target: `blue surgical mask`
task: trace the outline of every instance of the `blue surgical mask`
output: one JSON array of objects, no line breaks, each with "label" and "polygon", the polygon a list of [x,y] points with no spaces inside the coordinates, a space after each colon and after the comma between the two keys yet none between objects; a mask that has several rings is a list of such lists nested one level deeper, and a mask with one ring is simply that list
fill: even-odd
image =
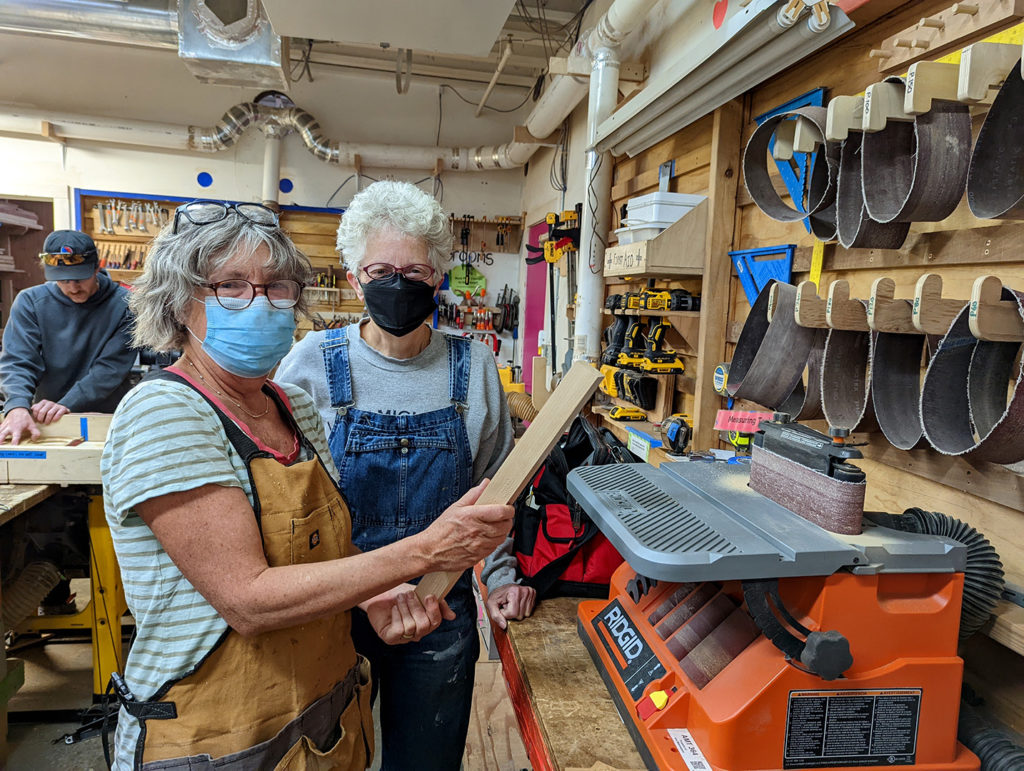
[{"label": "blue surgical mask", "polygon": [[281,309],[273,307],[265,295],[257,295],[250,306],[241,310],[230,310],[221,306],[214,297],[205,297],[206,321],[206,334],[201,347],[216,364],[226,371],[239,377],[250,378],[264,377],[283,359],[292,345],[295,327],[294,309]]}]

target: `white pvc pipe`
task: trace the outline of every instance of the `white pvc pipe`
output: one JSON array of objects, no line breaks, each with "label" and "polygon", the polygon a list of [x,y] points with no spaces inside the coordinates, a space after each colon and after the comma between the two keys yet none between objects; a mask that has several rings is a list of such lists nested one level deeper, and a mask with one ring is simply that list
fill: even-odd
[{"label": "white pvc pipe", "polygon": [[[610,201],[612,180],[613,160],[609,152],[601,153],[588,148],[585,169],[587,183],[581,225],[581,243],[578,258],[577,278],[578,296],[574,348],[574,358],[596,363],[601,355],[602,310],[605,290],[603,272],[605,241],[611,225]],[[587,126],[587,147],[591,149],[596,138],[597,128],[613,111],[617,102],[619,70],[618,49],[609,47],[593,51]]]},{"label": "white pvc pipe", "polygon": [[264,204],[276,209],[278,202],[278,192],[280,176],[282,135],[279,131],[269,130],[265,132],[265,146],[262,189],[262,199]]},{"label": "white pvc pipe", "polygon": [[506,41],[502,55],[479,103],[474,113],[474,117],[479,117],[486,104],[486,103],[498,80],[512,54],[512,47],[511,42]]},{"label": "white pvc pipe", "polygon": [[189,149],[189,127],[147,121],[129,120],[74,114],[55,114],[50,112],[4,105],[0,105],[0,132],[40,136],[43,121],[52,125],[57,136],[61,138],[115,143],[181,150]]}]

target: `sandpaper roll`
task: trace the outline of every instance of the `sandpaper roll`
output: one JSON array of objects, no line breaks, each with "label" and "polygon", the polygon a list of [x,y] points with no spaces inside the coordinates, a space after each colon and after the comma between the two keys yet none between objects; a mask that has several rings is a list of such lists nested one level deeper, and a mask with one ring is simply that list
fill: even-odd
[{"label": "sandpaper roll", "polygon": [[[954,320],[929,363],[922,388],[920,407],[924,434],[934,449],[945,455],[963,456],[971,460],[1005,464],[1016,463],[1024,459],[1024,368],[1017,359],[1021,343],[983,341],[973,337],[969,325],[970,304]],[[1003,287],[1002,300],[1013,300],[1024,319],[1023,294]],[[1013,386],[1012,398],[1007,395],[1010,382]]]},{"label": "sandpaper roll", "polygon": [[871,219],[865,207],[861,173],[861,154],[862,135],[858,132],[851,132],[847,140],[842,143],[838,177],[836,207],[837,237],[843,248],[876,248],[897,249],[902,245],[909,231],[910,223],[878,223]]},{"label": "sandpaper roll", "polygon": [[894,447],[903,450],[916,449],[927,445],[922,424],[920,408],[922,358],[927,338],[922,335],[886,333],[878,333],[874,343],[871,367],[871,397],[876,419],[883,434]]},{"label": "sandpaper roll", "polygon": [[[860,534],[862,525],[866,481],[850,482],[834,478],[754,444],[752,452],[749,487],[828,531],[841,534]],[[771,531],[771,522],[764,522],[765,528]]]},{"label": "sandpaper roll", "polygon": [[670,611],[697,588],[697,584],[691,583],[683,583],[678,585],[671,595],[662,602],[648,617],[648,623],[652,626],[656,625],[667,616]]},{"label": "sandpaper roll", "polygon": [[[771,141],[777,128],[783,121],[802,118],[814,124],[823,138],[828,111],[823,107],[807,106],[773,115],[762,122],[749,139],[743,155],[743,167],[744,183],[753,201],[766,215],[778,221],[789,222],[802,220],[808,216],[822,212],[834,203],[836,194],[835,182],[838,159],[838,144],[826,142],[818,154],[824,165],[818,171],[817,184],[805,183],[803,209],[788,205],[778,193],[769,173],[768,153]],[[813,173],[805,177],[813,180]]]},{"label": "sandpaper roll", "polygon": [[708,603],[666,641],[667,648],[677,660],[681,660],[701,643],[736,607],[736,603],[725,594],[718,594],[712,601]]},{"label": "sandpaper roll", "polygon": [[[861,167],[863,194],[867,213],[875,221],[881,223],[899,222],[940,221],[949,216],[957,206],[965,189],[970,161],[971,135],[971,118],[967,105],[952,101],[934,100],[929,111],[915,117],[913,122],[890,120],[881,131],[863,134],[861,153]],[[903,78],[887,78],[886,82],[904,85]]]},{"label": "sandpaper roll", "polygon": [[702,689],[759,636],[761,631],[743,608],[736,608],[720,625],[680,662],[681,667],[698,689]]},{"label": "sandpaper roll", "polygon": [[831,329],[826,340],[821,371],[821,388],[822,410],[826,419],[831,427],[847,429],[851,432],[859,427],[863,431],[871,431],[877,428],[871,402],[871,366],[874,337],[878,333]]},{"label": "sandpaper roll", "polygon": [[656,633],[664,640],[669,638],[674,633],[689,619],[715,596],[719,587],[711,583],[703,583],[668,615],[656,629]]},{"label": "sandpaper roll", "polygon": [[967,198],[971,213],[980,218],[1007,219],[1024,219],[1024,143],[1021,139],[1021,127],[1024,122],[1024,82],[1021,75],[1021,63],[1017,62],[1009,72],[994,101],[981,128],[973,151],[967,183]]},{"label": "sandpaper roll", "polygon": [[[774,410],[785,402],[801,379],[815,335],[816,330],[797,325],[794,316],[796,288],[786,283],[769,281],[758,295],[741,332],[730,366],[727,390],[730,396],[750,400]],[[767,310],[771,285],[778,285],[777,305],[770,324],[767,318]]]},{"label": "sandpaper roll", "polygon": [[799,380],[790,396],[776,408],[779,412],[788,413],[793,421],[803,421],[823,418],[821,394],[821,370],[826,334],[825,329],[816,329],[813,341],[807,357],[806,372],[803,378]]}]

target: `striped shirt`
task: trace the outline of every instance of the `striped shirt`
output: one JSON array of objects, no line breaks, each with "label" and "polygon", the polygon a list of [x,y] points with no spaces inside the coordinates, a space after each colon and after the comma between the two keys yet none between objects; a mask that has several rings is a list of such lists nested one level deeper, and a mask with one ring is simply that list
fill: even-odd
[{"label": "striped shirt", "polygon": [[[209,404],[183,382],[156,379],[136,386],[120,403],[110,427],[101,462],[105,510],[119,564],[127,603],[136,623],[137,635],[126,664],[125,681],[138,700],[149,699],[165,681],[183,676],[207,654],[228,626],[225,621],[180,572],[149,528],[132,508],[146,500],[211,484],[242,488],[252,504],[252,496],[244,462],[229,442],[219,418]],[[309,396],[296,386],[282,385],[298,425],[316,449],[332,476],[337,477],[320,418]],[[115,769],[131,769],[139,728],[137,720],[120,711],[115,744]],[[299,460],[309,460],[300,451]]]}]

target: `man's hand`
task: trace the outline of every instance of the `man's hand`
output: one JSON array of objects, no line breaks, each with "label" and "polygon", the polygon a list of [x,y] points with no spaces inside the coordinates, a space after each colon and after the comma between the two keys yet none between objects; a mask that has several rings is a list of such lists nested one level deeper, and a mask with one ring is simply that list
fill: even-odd
[{"label": "man's hand", "polygon": [[32,406],[32,415],[36,421],[45,425],[52,423],[64,415],[70,412],[68,408],[61,404],[48,400],[41,400]]},{"label": "man's hand", "polygon": [[425,550],[425,555],[433,570],[462,571],[488,556],[505,540],[513,524],[514,510],[513,506],[496,504],[474,505],[487,485],[485,481],[471,489],[441,514],[429,527],[416,537],[420,539]]},{"label": "man's hand", "polygon": [[439,626],[442,618],[450,620],[455,619],[455,614],[443,600],[439,602],[433,595],[428,596],[422,604],[415,592],[415,586],[408,584],[402,584],[359,605],[367,612],[369,621],[380,638],[389,645],[397,645],[420,640]]},{"label": "man's hand", "polygon": [[501,586],[488,594],[486,605],[489,616],[502,629],[507,628],[507,620],[521,620],[531,614],[536,602],[536,590],[532,587],[512,583]]},{"label": "man's hand", "polygon": [[27,408],[19,407],[9,411],[0,426],[0,443],[10,438],[11,444],[16,445],[24,438],[38,439],[41,433],[33,420],[32,415]]}]

